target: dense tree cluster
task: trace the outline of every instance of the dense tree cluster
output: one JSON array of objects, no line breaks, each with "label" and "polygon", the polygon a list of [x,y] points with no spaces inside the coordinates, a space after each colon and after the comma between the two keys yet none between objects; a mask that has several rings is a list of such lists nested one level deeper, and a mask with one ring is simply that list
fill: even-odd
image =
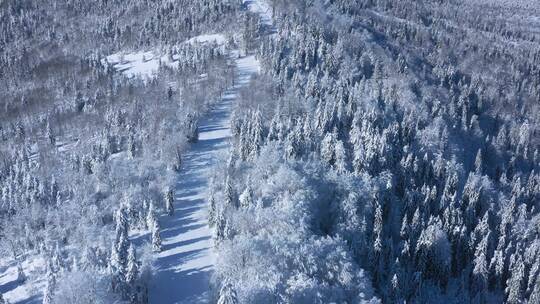
[{"label": "dense tree cluster", "polygon": [[[149,254],[161,250],[159,215],[174,213],[172,179],[181,166],[181,155],[190,141],[197,140],[197,121],[233,82],[232,69],[226,45],[186,43],[187,38],[208,31],[226,31],[233,24],[238,6],[236,1],[34,1],[5,1],[0,4],[0,156],[0,253],[17,261],[20,283],[26,280],[23,262],[43,257],[46,261],[41,278],[32,276],[29,283],[44,279],[46,285],[43,294],[43,303],[81,303],[80,296],[85,295],[88,303],[123,301],[147,303],[146,286],[150,271]],[[150,48],[157,58],[164,58],[156,73],[151,78],[127,77],[105,58],[113,52],[128,53]],[[149,231],[148,245],[134,244],[131,239],[133,232]]]},{"label": "dense tree cluster", "polygon": [[[273,1],[277,35],[265,35],[258,30],[258,58],[262,61],[265,72],[244,94],[233,118],[235,141],[228,166],[216,180],[226,181],[223,186],[216,186],[211,199],[219,248],[225,252],[218,267],[218,276],[232,284],[241,302],[281,302],[307,303],[353,301],[320,291],[316,299],[296,288],[325,281],[309,268],[326,269],[319,262],[330,262],[314,237],[334,244],[352,264],[368,270],[377,294],[385,303],[413,302],[430,303],[438,301],[461,303],[507,302],[512,303],[535,302],[540,291],[540,235],[538,230],[540,201],[539,72],[538,33],[517,27],[496,17],[499,9],[472,4],[460,5],[460,1],[384,1]],[[306,251],[295,251],[288,242],[312,247]],[[254,284],[251,275],[263,272],[269,276]],[[251,262],[253,257],[270,262],[263,266]],[[285,258],[278,253],[283,248],[295,253]],[[315,264],[294,262],[312,256]],[[327,286],[336,286],[339,277],[334,277]],[[347,292],[349,285],[343,283],[339,291]],[[276,300],[264,290],[272,290]],[[530,12],[517,11],[527,17]]]}]

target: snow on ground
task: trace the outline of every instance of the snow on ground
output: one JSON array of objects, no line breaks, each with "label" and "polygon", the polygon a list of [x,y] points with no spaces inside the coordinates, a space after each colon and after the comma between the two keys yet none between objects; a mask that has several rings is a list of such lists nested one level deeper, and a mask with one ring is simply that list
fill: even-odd
[{"label": "snow on ground", "polygon": [[122,72],[129,77],[139,76],[145,78],[149,78],[153,76],[158,70],[160,63],[160,58],[162,57],[156,55],[152,52],[140,52],[125,54],[121,52],[107,57],[107,61],[115,67],[118,71]]},{"label": "snow on ground", "polygon": [[[175,67],[179,59],[179,55],[173,55],[171,59],[168,55],[163,55],[156,51],[141,51],[131,53],[119,52],[106,57],[106,61],[119,71],[124,73],[127,77],[134,77],[138,76],[144,79],[152,78],[157,72],[161,64],[171,67]],[[219,34],[205,34],[193,37],[183,43],[196,44],[211,44],[224,45],[226,41],[225,35]]]},{"label": "snow on ground", "polygon": [[238,79],[235,86],[226,91],[222,99],[208,114],[202,121],[199,127],[200,133],[199,142],[192,145],[190,150],[184,155],[182,172],[179,172],[175,198],[175,212],[172,217],[166,216],[160,217],[161,232],[163,251],[156,255],[155,265],[156,271],[149,288],[149,302],[155,304],[190,303],[208,303],[210,295],[209,288],[210,278],[215,260],[215,255],[211,229],[208,225],[206,195],[208,173],[220,156],[226,152],[229,146],[231,105],[235,100],[239,89],[247,84],[253,74],[259,72],[259,64],[253,55],[238,59],[236,63],[237,67]]},{"label": "snow on ground", "polygon": [[0,292],[9,303],[34,304],[41,303],[42,290],[44,289],[45,283],[41,276],[45,268],[45,261],[40,257],[35,257],[37,258],[28,259],[22,263],[23,270],[27,278],[25,282],[21,283],[17,281],[17,265],[11,258],[9,261],[5,259],[0,260],[0,273]]},{"label": "snow on ground", "polygon": [[226,40],[225,36],[222,34],[206,34],[202,35],[196,36],[186,41],[186,43],[194,44],[197,43],[203,44],[206,43],[215,43],[219,45],[221,45],[225,44]]}]

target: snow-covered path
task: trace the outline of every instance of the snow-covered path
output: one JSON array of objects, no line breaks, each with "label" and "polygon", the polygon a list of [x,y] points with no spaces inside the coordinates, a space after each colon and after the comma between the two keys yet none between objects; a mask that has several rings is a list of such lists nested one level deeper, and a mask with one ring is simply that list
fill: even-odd
[{"label": "snow-covered path", "polygon": [[200,124],[199,142],[191,146],[190,150],[183,156],[183,167],[178,176],[175,199],[175,212],[173,217],[166,216],[160,217],[161,232],[163,251],[158,254],[155,262],[156,272],[149,287],[149,300],[151,304],[194,303],[208,303],[209,291],[209,280],[212,272],[215,259],[213,245],[212,232],[208,225],[207,216],[207,204],[205,198],[207,187],[207,171],[212,169],[218,155],[224,153],[229,146],[230,130],[230,114],[232,105],[235,101],[239,88],[247,84],[253,74],[259,72],[259,64],[253,56],[236,59],[237,75],[235,86],[226,91],[222,99]]}]

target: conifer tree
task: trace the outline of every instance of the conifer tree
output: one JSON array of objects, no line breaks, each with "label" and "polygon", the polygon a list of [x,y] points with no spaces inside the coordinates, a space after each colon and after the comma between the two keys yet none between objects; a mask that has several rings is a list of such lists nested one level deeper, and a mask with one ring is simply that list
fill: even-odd
[{"label": "conifer tree", "polygon": [[56,274],[55,274],[53,269],[49,262],[49,266],[47,268],[47,280],[44,292],[43,293],[43,298],[42,303],[45,304],[52,304],[53,302],[53,297],[54,291],[56,288]]},{"label": "conifer tree", "polygon": [[110,256],[108,265],[109,273],[111,274],[112,284],[112,289],[118,292],[121,288],[122,283],[124,279],[124,266],[125,264],[123,259],[122,254],[119,249],[118,244],[113,243]]},{"label": "conifer tree", "polygon": [[22,283],[24,283],[25,282],[27,278],[25,273],[24,272],[22,265],[20,261],[18,261],[17,266],[17,282]]},{"label": "conifer tree", "polygon": [[507,285],[506,290],[507,297],[506,301],[511,304],[517,304],[522,303],[523,299],[523,280],[525,272],[525,266],[521,257],[521,255],[516,253],[514,256],[515,260],[512,268],[511,275],[508,280],[506,284]]},{"label": "conifer tree", "polygon": [[229,207],[238,208],[237,204],[236,195],[234,190],[232,186],[231,179],[229,175],[227,175],[225,185],[224,194],[225,202],[225,206]]},{"label": "conifer tree", "polygon": [[162,248],[161,247],[160,228],[159,223],[156,217],[154,212],[154,208],[152,203],[151,202],[149,208],[148,213],[146,219],[147,225],[149,228],[151,232],[151,236],[152,248],[154,252],[160,252]]},{"label": "conifer tree", "polygon": [[216,223],[217,212],[216,208],[217,208],[215,196],[213,189],[211,185],[208,200],[208,218],[209,224],[212,228]]},{"label": "conifer tree", "polygon": [[335,168],[337,172],[341,173],[345,173],[349,171],[348,169],[347,152],[341,140],[337,140],[335,144],[334,150],[335,160]]},{"label": "conifer tree", "polygon": [[243,208],[248,208],[252,206],[253,206],[253,191],[250,183],[248,181],[246,188],[240,197],[240,206]]},{"label": "conifer tree", "polygon": [[231,283],[225,283],[222,287],[219,294],[218,304],[236,304],[240,303],[238,301],[237,294],[233,287]]},{"label": "conifer tree", "polygon": [[226,237],[227,222],[222,210],[220,210],[217,215],[215,228],[214,231],[214,238],[218,243],[224,240]]},{"label": "conifer tree", "polygon": [[129,286],[133,286],[138,277],[139,271],[138,264],[136,256],[135,248],[134,248],[133,244],[130,244],[128,251],[127,263],[126,278],[125,276],[126,282]]},{"label": "conifer tree", "polygon": [[259,109],[253,114],[253,121],[251,141],[250,154],[251,157],[254,157],[259,154],[260,151],[263,144],[264,137],[263,136],[262,115]]},{"label": "conifer tree", "polygon": [[169,216],[173,216],[174,214],[174,193],[172,189],[168,188],[165,192],[165,206],[166,211]]}]

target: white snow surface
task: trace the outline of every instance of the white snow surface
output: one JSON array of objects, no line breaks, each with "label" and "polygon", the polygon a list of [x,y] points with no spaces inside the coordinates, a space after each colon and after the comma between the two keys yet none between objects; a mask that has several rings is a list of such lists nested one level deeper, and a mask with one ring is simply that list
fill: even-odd
[{"label": "white snow surface", "polygon": [[230,118],[231,106],[235,101],[239,89],[248,83],[252,75],[259,71],[259,63],[253,55],[236,60],[237,80],[235,86],[226,91],[219,103],[214,107],[202,121],[199,127],[200,133],[198,142],[192,145],[190,149],[183,157],[183,167],[178,176],[175,198],[175,211],[173,216],[164,216],[160,218],[161,232],[163,251],[157,254],[155,262],[155,274],[149,286],[149,302],[153,304],[194,303],[207,303],[210,299],[209,283],[215,260],[214,244],[211,229],[208,225],[206,196],[208,172],[213,169],[220,155],[227,151],[231,134],[230,127]]},{"label": "white snow surface", "polygon": [[45,285],[45,282],[41,276],[45,269],[45,262],[39,255],[34,258],[30,258],[21,263],[25,274],[27,277],[26,281],[22,283],[17,281],[17,267],[15,262],[11,259],[6,259],[4,258],[0,260],[0,287],[0,292],[9,303],[37,304],[42,302],[41,299],[42,291]]},{"label": "white snow surface", "polygon": [[[166,55],[161,54],[157,51],[138,51],[129,53],[123,52],[112,54],[106,57],[106,61],[119,71],[124,73],[127,77],[134,77],[138,76],[144,79],[152,78],[157,72],[161,64],[171,67],[175,67],[179,59],[179,55],[173,55],[172,60]],[[214,43],[218,45],[224,45],[226,41],[224,34],[204,34],[187,39],[184,43],[190,44],[210,44]]]},{"label": "white snow surface", "polygon": [[225,44],[226,40],[225,36],[222,34],[204,34],[202,35],[196,36],[186,41],[186,43],[194,44],[197,43],[203,44],[208,43],[215,43],[219,45],[221,45]]},{"label": "white snow surface", "polygon": [[162,58],[169,62],[165,56],[163,57],[156,55],[151,51],[146,52],[139,52],[124,54],[126,53],[121,52],[113,54],[107,57],[107,61],[115,67],[115,68],[129,77],[139,76],[145,78],[150,78],[158,71],[160,59]]}]

